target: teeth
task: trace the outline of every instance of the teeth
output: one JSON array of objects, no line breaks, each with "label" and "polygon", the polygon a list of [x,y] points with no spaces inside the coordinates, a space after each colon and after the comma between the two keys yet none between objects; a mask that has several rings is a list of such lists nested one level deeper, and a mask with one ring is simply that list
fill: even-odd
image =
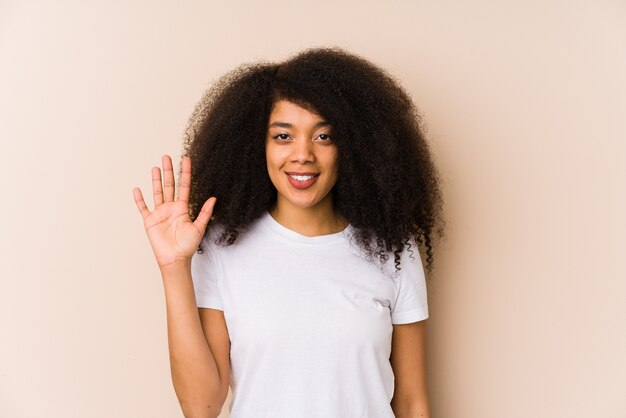
[{"label": "teeth", "polygon": [[312,175],[310,176],[291,175],[290,175],[290,177],[295,179],[299,181],[304,181],[312,179],[314,177],[316,177]]}]

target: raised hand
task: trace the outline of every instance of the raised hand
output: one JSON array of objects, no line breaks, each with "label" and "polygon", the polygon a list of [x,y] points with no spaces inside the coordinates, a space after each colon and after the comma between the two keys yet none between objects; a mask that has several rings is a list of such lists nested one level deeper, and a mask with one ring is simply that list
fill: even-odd
[{"label": "raised hand", "polygon": [[151,213],[147,207],[140,188],[133,188],[133,194],[135,202],[143,218],[144,226],[158,264],[161,269],[180,263],[188,263],[199,245],[212,214],[216,199],[215,197],[211,197],[204,203],[196,220],[192,222],[189,213],[189,198],[191,178],[191,159],[184,155],[182,162],[182,173],[178,200],[174,200],[175,190],[175,182],[172,161],[169,155],[163,155],[162,160],[164,179],[162,186],[161,171],[159,167],[152,167],[152,178],[154,209]]}]

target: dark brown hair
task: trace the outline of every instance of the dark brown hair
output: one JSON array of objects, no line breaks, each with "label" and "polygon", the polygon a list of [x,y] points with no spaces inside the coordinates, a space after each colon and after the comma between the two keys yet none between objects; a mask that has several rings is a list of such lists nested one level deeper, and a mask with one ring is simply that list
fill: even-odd
[{"label": "dark brown hair", "polygon": [[205,93],[190,119],[184,146],[184,155],[191,157],[193,166],[190,202],[191,217],[195,220],[204,202],[211,196],[218,197],[213,213],[214,219],[225,226],[219,240],[222,245],[231,245],[245,228],[269,209],[276,199],[276,191],[267,172],[265,157],[265,141],[269,116],[274,102],[280,99],[286,99],[317,113],[333,126],[333,138],[338,150],[338,180],[332,191],[334,206],[355,229],[358,244],[369,258],[376,257],[385,262],[389,254],[393,252],[396,269],[400,270],[400,254],[411,239],[425,247],[427,270],[432,271],[433,255],[433,233],[444,236],[440,182],[415,106],[403,88],[386,72],[365,59],[337,48],[317,48],[306,50],[281,63],[260,62],[242,65],[223,76]]}]

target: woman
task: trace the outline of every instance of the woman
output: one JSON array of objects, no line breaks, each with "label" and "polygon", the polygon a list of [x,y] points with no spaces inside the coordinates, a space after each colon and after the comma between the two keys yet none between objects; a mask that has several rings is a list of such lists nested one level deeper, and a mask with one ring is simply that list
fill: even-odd
[{"label": "woman", "polygon": [[428,271],[433,270],[432,233],[444,236],[439,181],[411,99],[389,75],[366,60],[337,48],[309,49],[281,63],[260,63],[241,66],[219,80],[205,95],[193,115],[188,128],[177,200],[171,157],[163,156],[163,180],[158,166],[152,169],[154,212],[149,211],[138,187],[133,192],[162,275],[166,295],[169,347],[174,388],[185,416],[218,417],[231,385],[234,396],[229,407],[232,418],[293,417],[429,417],[425,362],[425,320],[428,316],[425,279],[417,244],[424,245]]}]

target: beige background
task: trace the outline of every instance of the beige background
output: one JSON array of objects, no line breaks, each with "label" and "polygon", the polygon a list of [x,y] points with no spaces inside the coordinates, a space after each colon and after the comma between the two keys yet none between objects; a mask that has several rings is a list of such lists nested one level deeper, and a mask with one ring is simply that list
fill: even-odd
[{"label": "beige background", "polygon": [[137,185],[150,196],[150,169],[164,153],[179,157],[185,122],[204,89],[220,74],[245,61],[282,58],[306,46],[338,45],[365,56],[384,67],[403,82],[422,111],[434,153],[443,176],[449,223],[448,239],[440,248],[438,268],[430,288],[429,381],[434,418],[626,417],[626,311],[625,168],[620,163],[626,152],[626,3],[622,1],[443,1],[434,2],[296,1],[255,2],[94,1],[0,2],[0,130],[1,144],[0,417],[181,417],[170,381],[162,284],[130,190]]}]

